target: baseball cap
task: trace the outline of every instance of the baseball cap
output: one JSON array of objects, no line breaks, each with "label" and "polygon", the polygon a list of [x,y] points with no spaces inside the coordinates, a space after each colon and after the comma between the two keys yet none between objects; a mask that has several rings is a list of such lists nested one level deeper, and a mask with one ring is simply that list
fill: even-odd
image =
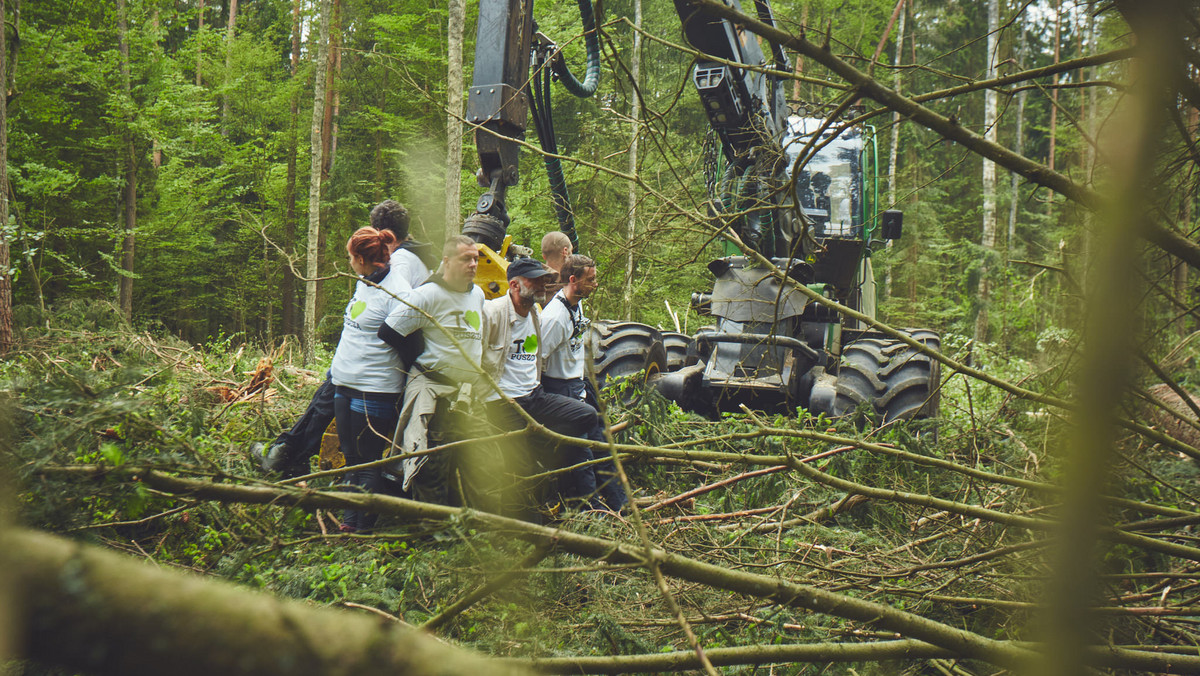
[{"label": "baseball cap", "polygon": [[531,258],[519,258],[510,263],[507,269],[507,279],[511,280],[517,277],[523,277],[527,279],[535,279],[551,273],[549,269],[545,268],[541,263]]}]

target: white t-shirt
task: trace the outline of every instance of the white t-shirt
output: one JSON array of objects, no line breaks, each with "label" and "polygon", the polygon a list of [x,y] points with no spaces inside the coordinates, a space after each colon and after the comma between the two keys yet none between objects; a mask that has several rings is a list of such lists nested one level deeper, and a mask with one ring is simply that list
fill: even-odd
[{"label": "white t-shirt", "polygon": [[391,268],[407,281],[411,288],[416,288],[424,284],[430,276],[430,270],[416,254],[404,248],[396,248],[391,255],[389,263]]},{"label": "white t-shirt", "polygon": [[[506,348],[503,371],[499,380],[499,389],[507,396],[514,399],[530,394],[539,383],[537,358],[539,347],[532,311],[523,318],[513,311],[510,340]],[[493,392],[487,400],[500,399],[500,394]],[[500,297],[499,301],[510,302],[506,297]]]},{"label": "white t-shirt", "polygon": [[[358,281],[354,293],[344,311],[344,326],[330,368],[333,383],[366,392],[383,393],[397,393],[402,391],[402,366],[398,353],[377,336],[378,329],[400,302],[380,288]],[[389,287],[387,278],[395,274],[390,272],[381,280],[374,279],[376,275],[368,277],[384,288]]]},{"label": "white t-shirt", "polygon": [[585,366],[584,349],[591,322],[583,315],[582,301],[573,308],[568,307],[564,290],[559,291],[547,304],[540,314],[542,333],[542,346],[545,356],[545,376],[561,379],[583,379]]},{"label": "white t-shirt", "polygon": [[389,265],[389,274],[378,284],[384,289],[397,296],[412,290],[413,286],[406,277],[403,271]]},{"label": "white t-shirt", "polygon": [[[402,336],[407,336],[418,330],[422,330],[426,348],[416,360],[417,365],[459,382],[477,382],[480,377],[480,361],[482,353],[482,314],[484,298],[482,290],[473,284],[467,292],[456,292],[445,287],[440,277],[435,278],[405,294],[386,319],[388,325]],[[462,351],[454,344],[455,339],[461,345]]]}]

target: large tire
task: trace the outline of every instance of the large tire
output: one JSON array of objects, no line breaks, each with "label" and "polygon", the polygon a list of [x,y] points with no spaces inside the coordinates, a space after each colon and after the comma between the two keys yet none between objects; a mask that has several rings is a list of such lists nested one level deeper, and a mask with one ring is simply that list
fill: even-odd
[{"label": "large tire", "polygon": [[[844,347],[837,382],[837,393],[832,415],[839,417],[853,414],[866,404],[867,411],[885,424],[900,419],[937,417],[939,405],[940,363],[929,356],[919,352],[907,344],[891,338],[864,338]],[[922,344],[935,350],[940,349],[940,337],[935,332],[923,329],[907,329],[905,333]]]},{"label": "large tire", "polygon": [[599,321],[593,323],[591,339],[598,386],[602,387],[617,380],[640,374],[643,381],[655,373],[667,370],[668,356],[661,332],[654,327],[634,322],[609,322]]},{"label": "large tire", "polygon": [[662,339],[666,354],[665,371],[673,372],[688,365],[687,360],[688,351],[693,339],[686,334],[674,332],[662,332]]}]

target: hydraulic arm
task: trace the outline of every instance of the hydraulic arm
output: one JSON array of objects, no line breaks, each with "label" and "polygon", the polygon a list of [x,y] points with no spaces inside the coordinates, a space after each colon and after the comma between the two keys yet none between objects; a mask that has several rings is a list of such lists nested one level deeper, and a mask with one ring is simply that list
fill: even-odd
[{"label": "hydraulic arm", "polygon": [[475,137],[480,166],[476,179],[486,190],[477,203],[475,213],[466,219],[462,232],[496,252],[501,250],[509,221],[505,201],[507,189],[519,182],[519,150],[524,139],[530,111],[534,113],[535,127],[543,150],[559,225],[578,249],[578,244],[565,178],[559,161],[551,114],[550,81],[552,71],[572,94],[583,97],[590,96],[596,89],[599,73],[599,44],[590,0],[578,0],[587,51],[587,71],[582,83],[571,73],[555,44],[537,31],[532,15],[533,0],[480,0],[473,84],[469,91],[466,120],[477,127]]}]

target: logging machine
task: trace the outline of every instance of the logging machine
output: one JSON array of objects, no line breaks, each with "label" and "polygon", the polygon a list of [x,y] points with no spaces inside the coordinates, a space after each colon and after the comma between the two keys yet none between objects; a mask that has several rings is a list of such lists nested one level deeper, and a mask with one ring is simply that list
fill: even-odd
[{"label": "logging machine", "polygon": [[[790,411],[799,406],[835,417],[860,412],[882,422],[938,414],[939,363],[903,342],[868,330],[774,278],[743,251],[760,253],[795,282],[874,318],[875,288],[871,264],[872,247],[901,235],[902,213],[878,210],[877,152],[873,129],[788,109],[781,86],[792,70],[781,47],[687,0],[673,0],[685,38],[701,55],[690,74],[711,127],[705,142],[705,177],[713,227],[727,233],[726,255],[707,266],[715,280],[711,291],[693,294],[692,307],[715,322],[691,336],[630,322],[594,322],[591,344],[600,380],[636,377],[688,410],[714,415],[746,405],[757,409]],[[578,0],[588,57],[583,82],[574,77],[555,44],[536,29],[530,0],[480,0],[473,83],[469,91],[466,120],[476,126],[480,186],[485,189],[462,231],[480,244],[481,258],[477,282],[490,298],[504,293],[507,262],[522,254],[507,235],[506,193],[519,182],[519,153],[531,115],[543,151],[559,227],[580,250],[566,185],[555,142],[550,97],[552,76],[575,96],[589,96],[596,90],[600,68],[596,21],[590,0]],[[908,329],[908,336],[936,351],[941,340],[933,330]],[[776,24],[768,1],[754,0],[754,17],[768,25]],[[742,15],[740,0],[722,0],[726,6]]]}]

